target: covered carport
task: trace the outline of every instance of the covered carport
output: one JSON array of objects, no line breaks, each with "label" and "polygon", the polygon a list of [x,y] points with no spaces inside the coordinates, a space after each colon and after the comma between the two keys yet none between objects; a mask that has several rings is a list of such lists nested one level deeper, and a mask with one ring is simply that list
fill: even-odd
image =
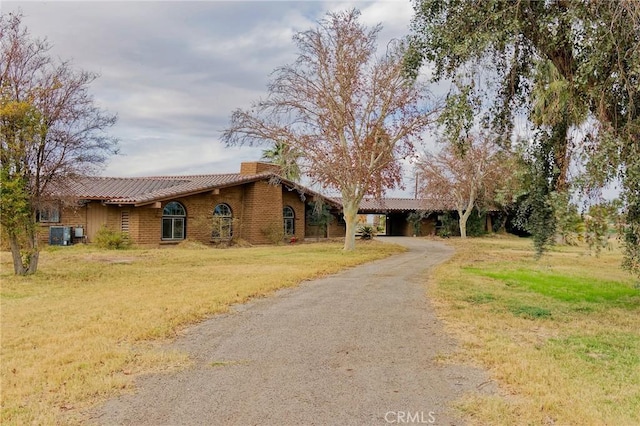
[{"label": "covered carport", "polygon": [[411,236],[415,234],[413,225],[409,220],[409,214],[420,212],[426,212],[420,221],[420,226],[419,235],[431,235],[436,233],[438,219],[438,215],[428,204],[426,200],[420,199],[390,198],[382,199],[366,199],[361,202],[360,208],[358,213],[362,215],[385,215],[386,231],[384,235],[391,236]]}]

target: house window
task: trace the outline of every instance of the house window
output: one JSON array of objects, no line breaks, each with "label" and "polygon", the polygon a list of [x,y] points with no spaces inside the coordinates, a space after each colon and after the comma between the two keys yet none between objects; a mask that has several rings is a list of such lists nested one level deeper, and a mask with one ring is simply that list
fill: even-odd
[{"label": "house window", "polygon": [[169,202],[165,207],[163,211],[162,222],[162,240],[181,240],[185,238],[186,212],[182,204],[175,202]]},{"label": "house window", "polygon": [[44,223],[46,222],[51,223],[56,223],[60,222],[60,211],[58,206],[52,205],[50,206],[44,207],[37,210],[37,221]]},{"label": "house window", "polygon": [[215,240],[229,240],[233,235],[233,217],[231,208],[226,203],[216,205],[213,214],[214,221],[213,222],[212,238]]},{"label": "house window", "polygon": [[293,209],[288,206],[284,206],[283,210],[284,230],[285,236],[291,236],[295,235],[295,214]]}]

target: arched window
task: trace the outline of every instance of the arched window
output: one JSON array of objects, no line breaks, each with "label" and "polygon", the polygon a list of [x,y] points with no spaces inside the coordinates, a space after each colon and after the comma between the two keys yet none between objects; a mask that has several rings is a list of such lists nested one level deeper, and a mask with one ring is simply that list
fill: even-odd
[{"label": "arched window", "polygon": [[229,240],[233,235],[233,228],[232,224],[233,220],[232,209],[226,204],[223,203],[216,205],[213,213],[214,219],[213,223],[212,238],[216,240]]},{"label": "arched window", "polygon": [[293,209],[288,206],[284,206],[283,210],[284,230],[285,236],[291,236],[295,235],[295,213]]},{"label": "arched window", "polygon": [[162,219],[162,240],[182,240],[185,238],[186,220],[186,212],[184,206],[178,202],[174,201],[170,202],[164,207]]}]

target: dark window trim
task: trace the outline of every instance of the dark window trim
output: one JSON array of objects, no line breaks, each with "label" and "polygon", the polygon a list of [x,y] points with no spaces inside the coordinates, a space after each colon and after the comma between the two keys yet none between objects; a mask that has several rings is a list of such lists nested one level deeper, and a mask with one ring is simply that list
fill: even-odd
[{"label": "dark window trim", "polygon": [[44,207],[37,210],[36,214],[36,218],[37,222],[42,223],[60,223],[61,212],[60,211],[60,206],[54,205],[49,205],[51,206]]},{"label": "dark window trim", "polygon": [[[285,236],[291,236],[295,235],[295,211],[292,207],[287,205],[283,207],[283,228]],[[285,214],[289,210],[290,215]]]}]

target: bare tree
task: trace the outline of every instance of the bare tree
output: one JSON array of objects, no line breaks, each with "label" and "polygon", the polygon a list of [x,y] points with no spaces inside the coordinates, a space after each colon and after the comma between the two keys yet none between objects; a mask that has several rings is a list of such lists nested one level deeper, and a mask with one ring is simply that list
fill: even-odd
[{"label": "bare tree", "polygon": [[22,15],[1,14],[0,21],[0,166],[2,211],[1,222],[4,234],[8,237],[13,257],[15,274],[30,274],[36,272],[38,264],[37,213],[53,205],[56,191],[60,191],[69,180],[80,174],[89,173],[115,151],[117,141],[104,133],[105,129],[113,125],[117,117],[105,113],[95,105],[87,87],[97,76],[87,72],[73,70],[68,62],[55,63],[47,53],[50,47],[46,40],[32,39],[21,23]]},{"label": "bare tree", "polygon": [[266,100],[256,102],[249,111],[237,110],[233,112],[230,126],[222,137],[229,144],[257,143],[285,141],[293,151],[301,153],[301,169],[310,179],[324,187],[338,190],[342,197],[346,231],[344,250],[354,250],[358,208],[364,195],[381,196],[385,190],[401,185],[401,167],[398,160],[413,154],[415,142],[427,125],[435,120],[436,108],[429,103],[430,97],[424,87],[406,76],[403,70],[404,43],[392,41],[380,59],[376,55],[376,41],[381,25],[368,29],[358,22],[360,11],[354,10],[341,13],[328,13],[317,28],[295,34],[294,39],[299,51],[297,60],[292,64],[283,66],[275,70],[273,79],[268,86],[269,95]]},{"label": "bare tree", "polygon": [[454,145],[448,144],[438,153],[425,153],[417,163],[418,175],[422,183],[422,197],[439,205],[454,209],[458,212],[461,237],[466,239],[466,223],[474,207],[478,207],[481,202],[491,204],[506,177],[510,172],[507,159],[504,152],[500,150],[490,137],[482,134],[471,138],[465,145],[468,147],[464,153],[458,151]]}]

